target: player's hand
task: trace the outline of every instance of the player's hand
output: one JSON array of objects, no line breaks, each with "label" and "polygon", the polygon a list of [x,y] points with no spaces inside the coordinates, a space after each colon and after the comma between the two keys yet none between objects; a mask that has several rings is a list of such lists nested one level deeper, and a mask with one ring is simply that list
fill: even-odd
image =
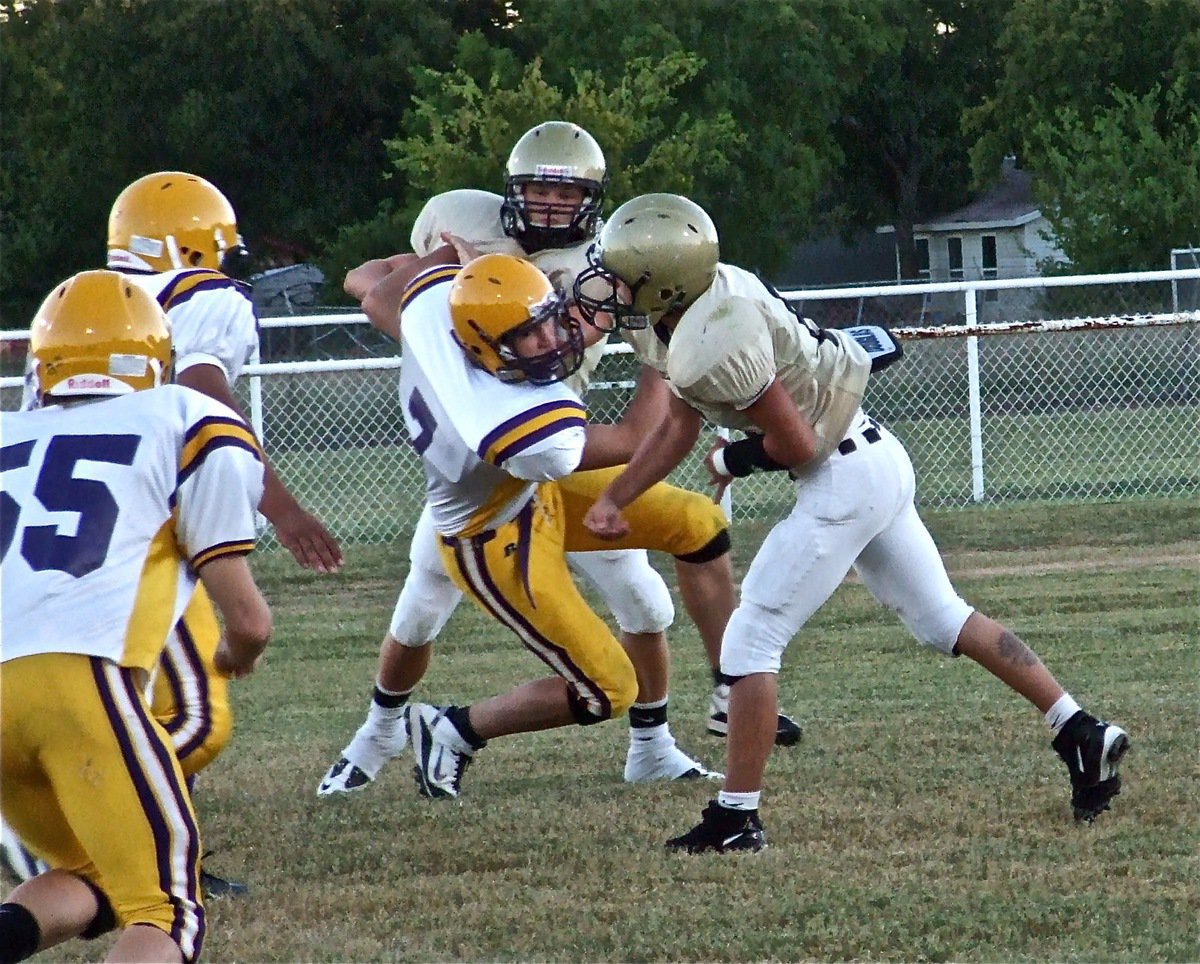
[{"label": "player's hand", "polygon": [[298,564],[304,568],[321,573],[333,573],[339,570],[344,560],[337,541],[317,518],[298,506],[292,512],[272,520],[277,537],[282,545],[290,551]]},{"label": "player's hand", "polygon": [[249,676],[257,667],[262,654],[238,656],[230,646],[227,638],[223,634],[213,655],[213,664],[218,673],[229,679],[238,679]]},{"label": "player's hand", "polygon": [[476,246],[463,238],[448,231],[443,231],[440,236],[443,242],[454,247],[458,255],[460,263],[464,265],[480,256],[480,252]]},{"label": "player's hand", "polygon": [[608,496],[602,494],[587,511],[584,518],[584,525],[596,537],[607,540],[620,539],[629,533],[630,527],[617,506]]},{"label": "player's hand", "polygon": [[720,504],[726,490],[733,480],[732,476],[718,472],[713,462],[713,455],[727,446],[729,441],[718,436],[705,457],[705,466],[709,474],[710,484],[715,485],[716,489],[712,499],[715,504]]}]

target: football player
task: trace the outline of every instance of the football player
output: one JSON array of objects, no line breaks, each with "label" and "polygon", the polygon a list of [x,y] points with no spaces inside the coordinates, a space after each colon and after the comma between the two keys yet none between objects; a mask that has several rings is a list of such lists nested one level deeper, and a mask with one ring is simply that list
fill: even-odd
[{"label": "football player", "polygon": [[703,419],[747,433],[741,441],[714,444],[705,461],[718,487],[754,471],[789,470],[795,479],[796,507],[767,535],[742,583],[741,599],[722,641],[721,668],[732,685],[726,783],[695,828],[667,843],[688,852],[758,850],[766,842],[757,809],[766,761],[771,751],[777,676],[784,648],[853,568],[873,595],[896,613],[918,641],[946,655],[970,657],[1037,707],[1054,733],[1052,745],[1069,769],[1075,819],[1092,821],[1121,788],[1116,768],[1129,743],[1125,731],[1086,714],[1023,641],[1009,629],[967,604],[952,587],[937,548],[914,507],[914,471],[902,443],[859,407],[874,360],[846,331],[824,330],[797,315],[753,274],[718,261],[718,236],[711,219],[697,204],[677,195],[652,193],[621,205],[601,232],[589,256],[593,267],[576,282],[583,314],[614,318],[642,360],[666,375],[673,393],[668,417],[586,515],[587,528],[598,536],[623,538],[630,527],[621,510],[671,470],[694,447]]},{"label": "football player", "polygon": [[134,961],[191,961],[200,953],[205,921],[199,882],[200,839],[184,773],[170,738],[146,703],[146,682],[199,579],[226,625],[212,659],[223,680],[251,673],[271,635],[271,616],[244,558],[255,544],[255,514],[264,486],[262,450],[236,412],[190,389],[170,385],[171,339],[167,318],[153,297],[118,272],[90,270],[56,286],[37,313],[31,330],[32,383],[38,409],[3,414],[1,623],[4,642],[0,683],[0,806],[20,838],[52,868],[18,885],[0,907],[0,960],[17,961],[74,937],[93,938],[121,926],[111,959]]},{"label": "football player", "polygon": [[[605,158],[594,138],[576,125],[558,121],[536,125],[519,139],[506,164],[505,196],[478,190],[454,190],[432,197],[417,218],[411,235],[412,253],[367,263],[347,275],[346,290],[360,299],[373,325],[398,338],[396,319],[402,289],[394,272],[419,257],[444,256],[444,260],[465,262],[478,253],[505,253],[529,259],[566,291],[585,264],[586,250],[596,229],[607,178]],[[410,550],[410,570],[381,646],[376,685],[366,720],[321,781],[319,796],[363,789],[404,746],[403,705],[426,671],[433,642],[461,597],[445,573],[437,553],[429,507],[418,520]],[[630,712],[631,732],[624,777],[631,782],[699,776],[709,771],[676,746],[667,721],[668,660],[665,631],[675,617],[670,592],[642,550],[571,554],[571,566],[596,588],[617,620],[623,643],[636,658],[643,688]],[[677,562],[681,592],[704,641],[712,667],[716,670],[720,639],[734,601],[729,558],[722,557],[703,564]],[[636,426],[656,422],[655,406],[665,404],[665,389],[656,394],[652,383],[630,406],[624,418],[627,454],[636,444]],[[569,384],[582,397],[604,352],[603,337],[595,337]],[[724,722],[723,688],[715,693],[709,726],[719,732]],[[780,729],[792,743],[800,728],[783,716]]]},{"label": "football player", "polygon": [[415,771],[421,793],[431,797],[457,797],[462,776],[476,752],[494,737],[573,724],[587,725],[625,714],[638,695],[639,679],[629,655],[578,592],[564,554],[619,548],[654,548],[699,565],[729,553],[729,539],[723,513],[702,496],[664,485],[650,491],[633,511],[638,519],[634,534],[613,546],[595,539],[579,525],[583,512],[618,470],[578,471],[601,463],[606,444],[586,453],[584,405],[564,382],[583,362],[581,330],[550,280],[529,262],[509,255],[489,253],[465,265],[424,267],[425,258],[402,270],[410,279],[402,303],[400,397],[412,443],[422,458],[441,562],[457,588],[515,635],[556,674],[468,706],[409,705],[404,718],[418,764]]}]

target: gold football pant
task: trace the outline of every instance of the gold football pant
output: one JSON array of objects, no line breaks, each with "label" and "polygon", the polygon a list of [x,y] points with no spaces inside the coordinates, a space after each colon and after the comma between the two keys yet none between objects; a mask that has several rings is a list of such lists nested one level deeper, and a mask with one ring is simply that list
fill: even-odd
[{"label": "gold football pant", "polygon": [[212,603],[202,585],[198,585],[183,616],[171,634],[155,669],[151,706],[155,717],[167,731],[186,776],[191,777],[210,763],[229,741],[232,729],[232,715],[228,698],[228,680],[216,671],[213,662],[220,635],[220,628]]},{"label": "gold football pant", "polygon": [[694,562],[717,556],[728,550],[727,526],[722,511],[704,496],[660,483],[623,510],[631,528],[629,536],[613,541],[597,539],[581,521],[596,497],[624,467],[583,472],[539,485],[534,497],[511,522],[471,537],[441,539],[441,554],[448,574],[485,612],[515,633],[525,646],[567,682],[576,719],[585,724],[624,714],[637,695],[637,683],[632,663],[604,620],[594,613],[575,585],[564,557],[567,551],[640,548],[660,550]]},{"label": "gold football pant", "polygon": [[204,913],[199,890],[200,835],[183,774],[164,730],[152,716],[143,696],[144,674],[99,657],[54,653],[20,657],[0,665],[0,810],[24,844],[50,865],[88,879],[108,898],[120,926],[148,923],[175,938],[188,960],[199,952],[204,932]]}]

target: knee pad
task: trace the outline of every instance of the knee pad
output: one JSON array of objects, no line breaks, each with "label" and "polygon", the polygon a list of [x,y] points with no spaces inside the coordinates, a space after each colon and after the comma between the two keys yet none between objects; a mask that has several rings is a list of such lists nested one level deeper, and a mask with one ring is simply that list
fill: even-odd
[{"label": "knee pad", "polygon": [[91,940],[99,937],[115,929],[117,922],[114,910],[106,895],[100,890],[96,884],[87,878],[80,876],[79,878],[92,892],[98,903],[97,913],[87,927],[80,935],[84,939]]},{"label": "knee pad", "polygon": [[410,571],[397,600],[389,628],[391,636],[405,646],[420,647],[434,640],[444,627],[461,598],[461,592],[440,567],[436,569],[414,566]]},{"label": "knee pad", "polygon": [[611,711],[606,715],[599,715],[591,711],[586,700],[579,695],[574,689],[569,689],[567,696],[570,710],[576,723],[581,726],[587,726],[602,722],[612,717]]},{"label": "knee pad", "polygon": [[665,631],[674,621],[675,611],[670,592],[661,575],[652,567],[644,550],[624,550],[578,553],[569,554],[568,561],[572,568],[583,574],[602,596],[622,632],[641,634]]},{"label": "knee pad", "polygon": [[[711,561],[728,553],[731,548],[731,539],[728,528],[723,528],[698,550],[686,554],[675,556],[679,561],[694,564],[700,564]],[[714,507],[720,515],[722,524],[725,518],[719,507]]]},{"label": "knee pad", "polygon": [[733,614],[726,629],[721,648],[720,669],[723,678],[736,679],[750,674],[766,672],[775,674],[779,672],[783,652],[790,641],[790,628],[782,614],[744,599]]},{"label": "knee pad", "polygon": [[903,608],[898,610],[898,615],[908,630],[920,643],[948,656],[957,656],[956,643],[963,626],[974,609],[958,597],[937,607],[919,611],[908,611]]}]

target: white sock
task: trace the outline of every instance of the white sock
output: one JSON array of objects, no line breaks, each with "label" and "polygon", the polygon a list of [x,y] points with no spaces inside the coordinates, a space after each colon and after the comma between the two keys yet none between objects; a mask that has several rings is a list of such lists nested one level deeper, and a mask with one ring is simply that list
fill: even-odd
[{"label": "white sock", "polygon": [[718,794],[717,801],[719,805],[728,809],[743,811],[752,811],[758,809],[761,791],[735,793],[722,790]]},{"label": "white sock", "polygon": [[630,733],[631,743],[646,743],[651,742],[655,743],[673,741],[668,723],[663,723],[652,727],[630,727]]},{"label": "white sock", "polygon": [[1045,720],[1054,733],[1058,732],[1065,723],[1077,712],[1082,709],[1070,694],[1065,692],[1045,714]]}]

